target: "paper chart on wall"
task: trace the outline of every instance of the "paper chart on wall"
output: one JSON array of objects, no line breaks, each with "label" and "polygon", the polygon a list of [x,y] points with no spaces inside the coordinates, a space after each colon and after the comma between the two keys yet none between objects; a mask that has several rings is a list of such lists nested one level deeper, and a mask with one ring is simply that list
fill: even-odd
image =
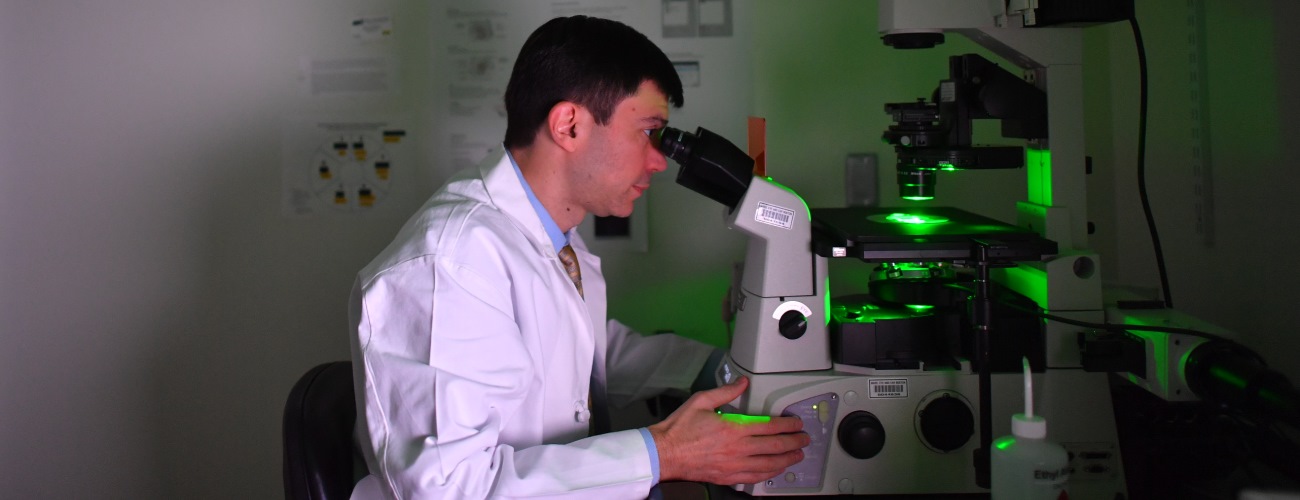
[{"label": "paper chart on wall", "polygon": [[657,10],[636,4],[630,0],[558,0],[550,2],[526,2],[503,0],[450,0],[436,22],[442,41],[435,63],[446,82],[441,120],[442,140],[450,159],[450,171],[456,171],[476,165],[490,150],[500,144],[504,136],[506,121],[503,97],[517,53],[529,35],[539,26],[554,17],[582,14],[618,20],[643,30],[658,22]]},{"label": "paper chart on wall", "polygon": [[401,148],[407,132],[389,119],[313,118],[285,118],[282,133],[282,214],[292,216],[366,213],[382,206],[398,182],[403,178],[402,171],[410,166],[402,161]]}]

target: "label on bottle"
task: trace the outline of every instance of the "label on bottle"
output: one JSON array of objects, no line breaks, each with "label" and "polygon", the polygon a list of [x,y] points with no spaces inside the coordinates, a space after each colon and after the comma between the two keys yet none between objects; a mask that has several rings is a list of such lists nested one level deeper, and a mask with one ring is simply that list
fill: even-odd
[{"label": "label on bottle", "polygon": [[1062,490],[1069,479],[1069,470],[1067,466],[1065,468],[1049,470],[1034,469],[1034,482],[1041,487],[1050,487],[1054,489]]},{"label": "label on bottle", "polygon": [[991,459],[991,500],[1069,500],[1067,489],[1071,473],[1067,452],[1056,444],[1037,439],[1003,436],[992,442]]}]

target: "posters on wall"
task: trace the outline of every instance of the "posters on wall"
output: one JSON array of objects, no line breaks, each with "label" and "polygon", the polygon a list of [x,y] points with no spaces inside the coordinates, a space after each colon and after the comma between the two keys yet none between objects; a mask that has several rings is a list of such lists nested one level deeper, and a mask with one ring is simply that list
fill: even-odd
[{"label": "posters on wall", "polygon": [[[300,59],[300,96],[337,111],[327,120],[287,118],[284,134],[282,209],[287,214],[365,213],[402,186],[402,179],[390,163],[388,178],[379,178],[378,157],[392,153],[382,137],[388,122],[370,120],[374,113],[414,104],[433,100],[432,130],[415,130],[404,140],[429,140],[434,157],[421,159],[438,179],[475,165],[503,139],[505,127],[504,93],[517,52],[531,32],[550,18],[581,14],[617,20],[643,32],[669,54],[687,90],[687,107],[673,111],[674,122],[681,116],[694,126],[710,116],[733,116],[742,121],[751,94],[746,65],[737,63],[746,52],[743,40],[736,39],[736,16],[732,0],[662,0],[651,2],[631,0],[439,0],[428,6],[429,20],[424,26],[432,43],[429,60],[402,60],[392,41],[397,28],[411,29],[387,9],[339,18],[334,56]],[[407,71],[431,75],[431,85],[418,88],[400,88],[399,60]],[[645,216],[644,198],[634,213]],[[643,236],[632,247],[645,248]],[[643,232],[643,221],[633,225]],[[356,155],[364,150],[364,161]],[[347,110],[351,101],[357,109]]]},{"label": "posters on wall", "polygon": [[[474,166],[505,134],[505,111],[502,99],[517,52],[532,31],[551,18],[581,14],[616,20],[637,29],[661,45],[672,57],[686,87],[700,87],[711,50],[742,52],[739,48],[716,43],[704,48],[687,40],[705,37],[728,38],[733,32],[732,0],[663,0],[656,2],[625,0],[558,0],[547,2],[453,0],[447,2],[445,12],[434,12],[435,28],[443,33],[441,46],[435,48],[435,64],[440,68],[447,83],[442,97],[445,101],[445,116],[439,118],[445,132],[442,138],[452,159],[452,171]],[[721,85],[742,84],[746,79],[738,74],[734,81],[717,81]],[[694,46],[696,50],[684,51],[671,49]]]},{"label": "posters on wall", "polygon": [[358,119],[346,116],[325,118],[294,117],[286,119],[282,127],[282,213],[289,216],[322,215],[368,212],[383,204],[397,181],[403,177],[401,171],[412,167],[402,154],[402,145],[407,131],[387,119]]}]

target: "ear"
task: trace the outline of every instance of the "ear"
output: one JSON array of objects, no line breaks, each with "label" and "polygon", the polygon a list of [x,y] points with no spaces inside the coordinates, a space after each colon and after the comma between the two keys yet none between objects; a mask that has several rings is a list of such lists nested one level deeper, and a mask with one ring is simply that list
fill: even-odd
[{"label": "ear", "polygon": [[561,101],[552,107],[548,115],[546,125],[548,134],[552,141],[567,151],[571,152],[575,150],[581,138],[585,138],[585,132],[579,128],[582,116],[585,111],[580,105],[569,101]]}]

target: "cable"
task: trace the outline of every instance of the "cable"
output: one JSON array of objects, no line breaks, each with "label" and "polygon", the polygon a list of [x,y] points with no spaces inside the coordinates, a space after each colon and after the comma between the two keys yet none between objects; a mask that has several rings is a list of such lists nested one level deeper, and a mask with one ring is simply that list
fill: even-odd
[{"label": "cable", "polygon": [[1118,333],[1135,330],[1184,334],[1205,338],[1210,340],[1229,341],[1226,338],[1206,332],[1186,328],[1150,325],[1102,323],[1096,323],[1072,319],[1043,312],[1016,304],[1002,299],[1000,303],[1015,310],[1041,318],[1061,323]]},{"label": "cable", "polygon": [[1146,169],[1145,163],[1148,107],[1148,68],[1144,45],[1135,13],[1129,20],[1137,50],[1140,76],[1140,94],[1139,127],[1137,168],[1139,195],[1148,228],[1151,238],[1160,280],[1165,307],[1169,309],[1173,307],[1169,282],[1163,253],[1156,225],[1151,208],[1147,192],[1145,175]]}]

